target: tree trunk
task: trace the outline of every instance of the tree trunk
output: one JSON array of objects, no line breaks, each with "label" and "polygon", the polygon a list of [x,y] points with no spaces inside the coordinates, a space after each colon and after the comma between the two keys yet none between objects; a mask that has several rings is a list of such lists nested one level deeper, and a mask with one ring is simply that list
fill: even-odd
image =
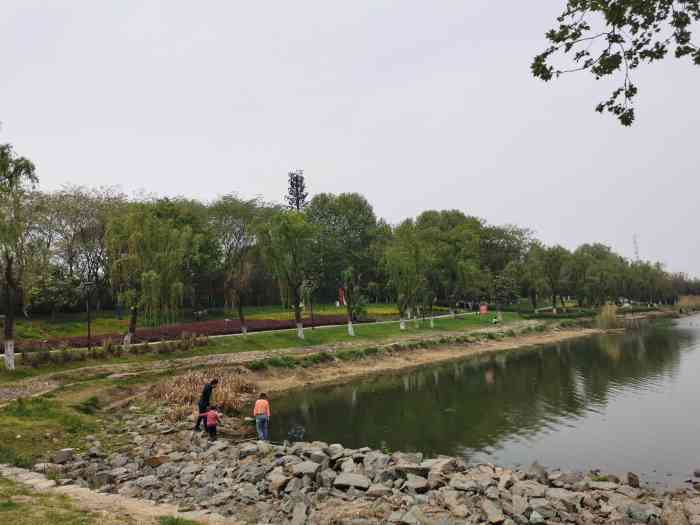
[{"label": "tree trunk", "polygon": [[537,294],[535,291],[531,291],[530,294],[530,300],[532,305],[533,311],[536,311],[537,307]]},{"label": "tree trunk", "polygon": [[4,326],[4,357],[6,370],[15,370],[14,353],[14,311],[15,283],[13,273],[13,258],[6,256],[5,261],[6,303],[6,316]]},{"label": "tree trunk", "polygon": [[315,328],[314,314],[313,305],[313,295],[310,291],[309,296],[309,301],[310,317],[311,329],[314,330]]},{"label": "tree trunk", "polygon": [[297,329],[297,335],[299,339],[304,339],[304,332],[302,316],[300,304],[300,297],[299,288],[295,287],[293,294],[295,320]]},{"label": "tree trunk", "polygon": [[347,316],[347,327],[348,335],[352,337],[355,335],[353,325],[352,311],[353,309],[353,295],[351,290],[352,286],[348,285],[346,289],[345,299]]},{"label": "tree trunk", "polygon": [[238,314],[241,325],[241,331],[244,336],[247,335],[247,329],[241,298],[239,293],[239,296],[237,302],[237,306]]},{"label": "tree trunk", "polygon": [[127,348],[131,344],[136,332],[136,327],[137,317],[138,311],[136,306],[132,306],[130,310],[130,318],[128,327],[128,331],[124,339],[123,343]]}]

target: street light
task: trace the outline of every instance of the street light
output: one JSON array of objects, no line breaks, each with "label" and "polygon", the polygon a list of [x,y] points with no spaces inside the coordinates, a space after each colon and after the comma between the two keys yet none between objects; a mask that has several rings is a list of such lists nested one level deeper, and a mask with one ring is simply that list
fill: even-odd
[{"label": "street light", "polygon": [[85,291],[86,295],[87,317],[88,344],[88,351],[90,352],[92,348],[91,345],[91,314],[90,297],[90,293],[91,289],[95,286],[96,282],[84,282],[81,286]]}]

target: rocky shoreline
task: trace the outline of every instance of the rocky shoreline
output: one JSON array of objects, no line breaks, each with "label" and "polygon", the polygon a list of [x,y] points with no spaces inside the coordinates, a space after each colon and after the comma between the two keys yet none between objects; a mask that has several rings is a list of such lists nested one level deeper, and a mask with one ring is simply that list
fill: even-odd
[{"label": "rocky shoreline", "polygon": [[549,472],[536,464],[525,470],[513,470],[488,464],[470,465],[455,457],[424,458],[420,453],[389,453],[368,448],[346,449],[342,445],[318,442],[277,445],[251,441],[234,443],[222,438],[212,444],[189,430],[189,423],[170,425],[158,415],[132,415],[111,423],[106,432],[122,437],[122,446],[108,455],[93,437],[92,448],[81,454],[67,448],[55,454],[51,463],[38,464],[34,470],[46,472],[61,485],[72,483],[104,492],[175,506],[186,516],[228,519],[230,523],[311,524],[369,524],[384,523],[433,525],[490,523],[507,525],[544,524],[629,524],[700,525],[700,494],[691,489],[662,494],[640,486],[638,477],[631,473],[624,479],[592,473]]}]

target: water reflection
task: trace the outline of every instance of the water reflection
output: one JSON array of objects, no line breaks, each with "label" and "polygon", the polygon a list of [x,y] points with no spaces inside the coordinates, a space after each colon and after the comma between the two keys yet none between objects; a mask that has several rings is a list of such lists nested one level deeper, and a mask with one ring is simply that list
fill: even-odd
[{"label": "water reflection", "polygon": [[[649,459],[650,452],[666,457],[686,454],[691,469],[700,452],[692,441],[700,430],[700,425],[679,410],[679,401],[697,400],[700,388],[696,379],[700,366],[697,319],[690,318],[673,327],[647,327],[640,331],[562,343],[529,351],[478,357],[398,375],[366,379],[351,385],[303,391],[274,401],[276,416],[271,420],[273,436],[283,436],[294,423],[307,427],[306,437],[353,446],[387,446],[393,450],[420,450],[429,455],[462,453],[469,459],[515,464],[538,459],[552,465],[576,468],[605,467],[625,459],[635,464],[620,464],[620,468],[647,469],[651,476],[658,459],[658,470],[668,470],[666,458]],[[683,459],[677,461],[678,476],[682,478]],[[660,435],[666,435],[666,442],[658,441]]]}]

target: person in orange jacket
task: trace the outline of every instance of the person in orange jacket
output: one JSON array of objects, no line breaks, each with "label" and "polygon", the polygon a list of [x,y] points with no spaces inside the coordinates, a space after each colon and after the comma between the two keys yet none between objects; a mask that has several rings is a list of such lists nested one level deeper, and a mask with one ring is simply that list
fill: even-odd
[{"label": "person in orange jacket", "polygon": [[268,441],[268,429],[270,414],[269,402],[265,393],[261,393],[258,400],[256,401],[253,412],[256,423],[256,428],[259,440],[264,441]]}]

